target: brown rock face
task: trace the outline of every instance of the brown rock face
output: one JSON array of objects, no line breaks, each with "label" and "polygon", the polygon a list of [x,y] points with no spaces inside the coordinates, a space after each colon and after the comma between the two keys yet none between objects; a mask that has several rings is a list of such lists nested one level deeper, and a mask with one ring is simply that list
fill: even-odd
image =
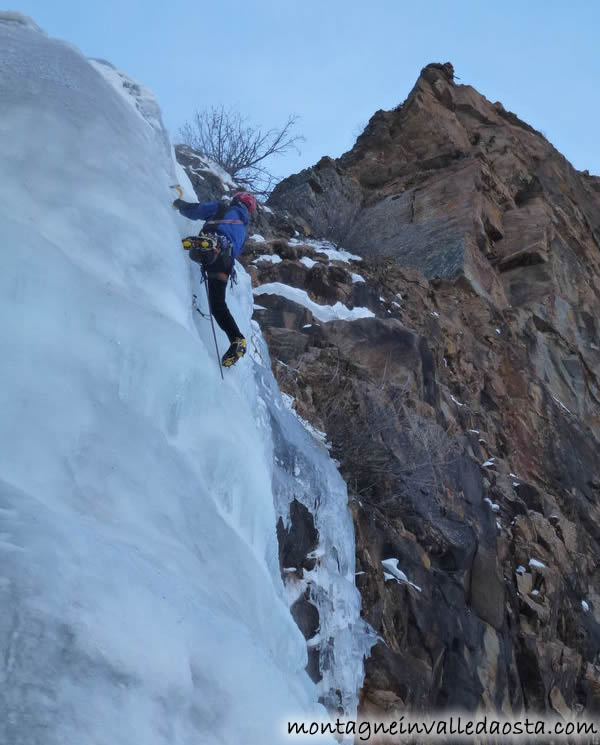
[{"label": "brown rock face", "polygon": [[[463,275],[475,290],[500,309],[509,305],[520,306],[534,295],[545,298],[552,283],[562,298],[572,302],[594,274],[598,292],[600,225],[598,179],[577,173],[543,136],[498,104],[491,103],[469,86],[454,84],[451,64],[427,66],[403,105],[390,112],[377,111],[353,149],[339,160],[323,159],[318,165],[282,182],[275,190],[269,203],[301,217],[314,233],[333,239],[366,257],[389,256],[402,265],[416,267],[428,278],[455,278]],[[586,322],[580,317],[574,324],[584,326]]]},{"label": "brown rock face", "polygon": [[[349,490],[356,531],[357,583],[362,595],[363,615],[381,638],[367,661],[360,710],[376,716],[411,710],[482,707],[511,714],[533,709],[566,716],[573,712],[600,708],[600,293],[600,178],[575,171],[541,134],[470,87],[454,83],[451,64],[426,66],[405,103],[393,111],[376,113],[352,150],[337,161],[328,159],[280,184],[269,201],[276,213],[263,224],[267,243],[249,244],[244,259],[255,286],[278,281],[304,289],[315,303],[368,307],[375,316],[355,321],[318,321],[307,308],[275,294],[261,294],[255,315],[269,344],[273,368],[282,390],[293,396],[298,414],[327,435]],[[338,241],[365,260],[352,263],[330,260],[311,245],[287,240],[296,230]],[[281,263],[253,262],[263,253],[278,253]],[[299,625],[311,626],[310,612],[297,608]]]}]

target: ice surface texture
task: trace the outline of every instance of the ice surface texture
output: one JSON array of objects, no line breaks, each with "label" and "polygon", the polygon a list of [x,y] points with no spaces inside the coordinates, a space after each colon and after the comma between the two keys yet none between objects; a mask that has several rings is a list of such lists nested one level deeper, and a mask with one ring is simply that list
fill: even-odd
[{"label": "ice surface texture", "polygon": [[[240,365],[221,383],[208,325],[192,317],[191,296],[197,275],[179,248],[180,233],[168,186],[178,178],[158,112],[143,88],[122,87],[112,72],[108,80],[72,46],[52,40],[21,21],[2,17],[0,23],[0,346],[0,743],[13,745],[126,744],[278,743],[273,728],[283,716],[318,714],[317,691],[305,673],[306,643],[290,617],[279,572],[275,531],[273,452],[268,406],[258,392],[255,363]],[[246,276],[232,298],[240,322],[249,325],[253,297]],[[346,530],[342,561],[344,582],[353,568]],[[345,590],[354,605],[346,618],[349,633],[356,621],[356,593],[349,583]],[[346,655],[353,686],[361,675],[356,656]]]}]

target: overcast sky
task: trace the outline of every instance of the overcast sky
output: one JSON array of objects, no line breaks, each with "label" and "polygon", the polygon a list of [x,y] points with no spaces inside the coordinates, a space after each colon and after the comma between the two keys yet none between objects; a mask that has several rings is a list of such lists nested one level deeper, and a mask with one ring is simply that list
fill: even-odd
[{"label": "overcast sky", "polygon": [[365,2],[330,0],[231,0],[208,2],[197,0],[14,0],[11,8],[31,16],[50,35],[72,42],[88,56],[104,58],[157,93],[173,142],[180,127],[199,108],[215,104],[238,108],[254,124],[269,128],[283,124],[290,113],[300,115],[297,132],[307,137],[300,156],[294,153],[271,164],[280,177],[314,164],[322,155],[339,156],[351,147],[358,133],[377,109],[389,109],[404,101],[423,66],[429,62],[452,62],[460,82],[472,85],[492,101],[498,101],[542,132],[576,167],[600,174],[599,122],[600,118],[600,0],[549,0],[457,1],[372,0]]}]

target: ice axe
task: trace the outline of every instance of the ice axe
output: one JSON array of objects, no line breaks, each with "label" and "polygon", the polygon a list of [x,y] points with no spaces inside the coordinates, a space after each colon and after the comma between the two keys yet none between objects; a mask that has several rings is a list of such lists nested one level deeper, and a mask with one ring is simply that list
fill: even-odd
[{"label": "ice axe", "polygon": [[[170,187],[168,188],[176,189],[178,193],[178,198],[182,200],[183,198],[183,191],[180,185],[178,184],[173,184],[175,185],[170,185]],[[176,208],[174,204],[172,209],[177,209],[177,206]]]}]

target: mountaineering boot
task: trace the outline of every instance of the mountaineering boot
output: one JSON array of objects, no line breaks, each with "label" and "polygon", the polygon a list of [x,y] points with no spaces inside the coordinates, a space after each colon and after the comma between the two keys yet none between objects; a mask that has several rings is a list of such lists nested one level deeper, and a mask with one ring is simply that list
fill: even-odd
[{"label": "mountaineering boot", "polygon": [[242,357],[246,354],[246,341],[244,337],[234,339],[229,348],[222,357],[222,366],[229,367],[233,365]]}]

